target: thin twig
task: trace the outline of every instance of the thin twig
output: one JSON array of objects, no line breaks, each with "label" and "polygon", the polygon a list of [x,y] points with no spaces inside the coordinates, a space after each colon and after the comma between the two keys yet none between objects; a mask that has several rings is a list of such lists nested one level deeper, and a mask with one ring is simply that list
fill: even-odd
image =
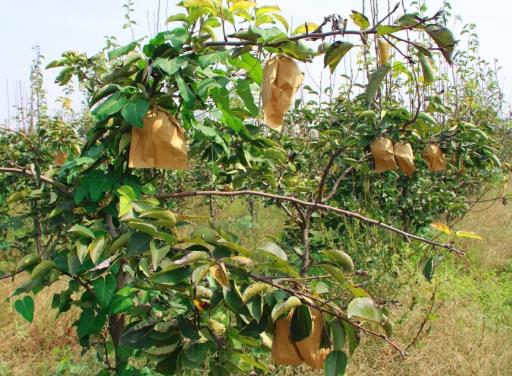
[{"label": "thin twig", "polygon": [[10,278],[14,279],[15,276],[25,271],[23,270],[19,270],[17,271],[6,275],[0,276],[0,280],[8,279]]},{"label": "thin twig", "polygon": [[413,338],[409,345],[405,348],[405,352],[406,351],[410,348],[416,343],[420,336],[426,324],[429,320],[432,312],[434,308],[436,295],[438,286],[438,284],[436,284],[431,298],[430,303],[429,309],[422,322],[416,334]]}]

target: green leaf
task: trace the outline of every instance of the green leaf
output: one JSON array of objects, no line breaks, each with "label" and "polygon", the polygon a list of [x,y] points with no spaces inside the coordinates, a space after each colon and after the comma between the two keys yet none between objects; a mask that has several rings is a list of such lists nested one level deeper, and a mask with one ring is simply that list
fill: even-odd
[{"label": "green leaf", "polygon": [[346,54],[354,45],[349,42],[343,42],[337,41],[330,46],[326,52],[324,58],[324,67],[330,66],[329,67],[332,74],[341,60]]},{"label": "green leaf", "polygon": [[232,63],[236,68],[245,70],[248,75],[252,80],[258,84],[262,84],[263,74],[263,69],[260,61],[255,57],[249,53],[245,53],[234,59],[233,59]]},{"label": "green leaf", "polygon": [[100,236],[92,241],[90,245],[88,247],[88,251],[91,258],[91,259],[95,265],[97,265],[103,254],[106,242],[106,237],[104,236]]},{"label": "green leaf", "polygon": [[186,108],[188,109],[192,109],[195,102],[195,98],[194,94],[190,88],[185,82],[181,76],[176,74],[175,77],[179,90],[180,94],[183,99],[183,103]]},{"label": "green leaf", "polygon": [[389,317],[384,316],[385,320],[383,324],[382,323],[382,328],[383,328],[385,332],[387,337],[390,338],[392,337],[394,329],[394,324],[389,318]]},{"label": "green leaf", "polygon": [[290,325],[290,337],[293,342],[297,342],[301,341],[306,338],[311,334],[313,325],[310,312],[309,307],[303,305],[299,305],[294,311]]},{"label": "green leaf", "polygon": [[320,252],[324,254],[336,263],[337,265],[342,267],[344,271],[348,272],[352,272],[354,269],[354,264],[352,259],[348,254],[341,250],[329,249],[327,250],[323,250]]},{"label": "green leaf", "polygon": [[402,27],[389,25],[378,25],[376,31],[377,29],[377,36],[382,36],[394,33],[395,32],[399,31],[403,28]]},{"label": "green leaf", "polygon": [[68,231],[68,232],[77,233],[83,236],[91,239],[95,239],[96,236],[94,234],[90,229],[82,225],[76,224],[75,223]]},{"label": "green leaf", "polygon": [[42,260],[32,271],[31,275],[31,279],[34,280],[44,276],[48,274],[52,269],[57,268],[57,266],[54,261],[46,260]]},{"label": "green leaf", "polygon": [[100,332],[104,325],[106,321],[105,315],[100,313],[96,316],[92,309],[85,309],[80,316],[79,320],[77,322],[77,332],[79,339],[87,335],[91,335]]},{"label": "green leaf", "polygon": [[27,295],[23,298],[18,300],[14,303],[14,307],[17,312],[27,321],[31,323],[33,321],[34,313],[34,302],[32,297],[28,295]]},{"label": "green leaf", "polygon": [[362,297],[353,299],[349,304],[347,308],[347,314],[348,318],[357,317],[366,320],[368,320],[380,323],[383,322],[383,315],[381,309],[378,308],[372,298],[366,297]]},{"label": "green leaf", "polygon": [[206,355],[208,351],[208,343],[194,343],[188,348],[184,350],[185,357],[192,362],[197,363],[202,362],[205,358]]},{"label": "green leaf", "polygon": [[156,270],[160,264],[160,263],[164,258],[170,250],[170,246],[166,246],[159,248],[158,248],[151,243],[151,247],[152,263],[153,269]]},{"label": "green leaf", "polygon": [[276,27],[269,27],[271,28],[264,29],[260,29],[260,36],[259,40],[263,42],[264,43],[280,43],[288,40],[289,38],[288,37],[283,31]]},{"label": "green leaf", "polygon": [[108,250],[110,255],[111,255],[119,249],[126,246],[132,234],[131,232],[127,232],[117,237],[109,246]]},{"label": "green leaf", "polygon": [[334,350],[328,355],[324,362],[324,372],[326,376],[344,376],[348,362],[348,358],[346,354],[342,351]]},{"label": "green leaf", "polygon": [[368,105],[372,104],[379,89],[385,77],[391,68],[389,65],[382,65],[371,74],[367,88],[365,92],[365,98]]},{"label": "green leaf", "polygon": [[258,322],[260,322],[262,316],[263,306],[263,300],[261,296],[257,295],[247,301],[246,306],[249,312],[254,319]]},{"label": "green leaf", "polygon": [[334,350],[339,350],[340,352],[343,348],[345,344],[346,340],[346,335],[345,330],[342,324],[339,320],[334,320],[331,324],[330,330],[331,330],[332,339],[333,345]]},{"label": "green leaf", "polygon": [[274,306],[271,314],[272,320],[272,321],[276,321],[279,317],[287,313],[294,308],[299,306],[302,304],[299,298],[292,296],[293,297],[289,297],[286,301],[279,303]]},{"label": "green leaf", "polygon": [[171,76],[175,74],[179,69],[184,68],[188,65],[188,59],[184,57],[178,57],[171,59],[157,58],[153,64],[155,66],[159,68],[167,74]]},{"label": "green leaf", "polygon": [[178,283],[183,281],[189,277],[193,270],[189,267],[184,267],[186,268],[182,268],[174,269],[169,271],[165,271],[154,274],[150,277],[151,281],[159,284],[170,285],[174,285]]},{"label": "green leaf", "polygon": [[118,314],[122,313],[127,312],[133,307],[134,303],[134,298],[130,296],[128,296],[114,295],[109,307],[109,313],[112,314]]},{"label": "green leaf", "polygon": [[90,100],[89,105],[91,107],[99,101],[112,94],[119,90],[119,86],[114,84],[108,84],[96,91]]},{"label": "green leaf", "polygon": [[233,284],[230,288],[223,287],[223,294],[224,300],[228,308],[233,312],[241,314],[248,315],[249,313],[246,307],[242,302],[242,299],[238,290]]},{"label": "green leaf", "polygon": [[132,51],[137,47],[138,43],[135,41],[126,45],[113,50],[108,52],[108,56],[109,60],[112,60],[127,54]]},{"label": "green leaf", "polygon": [[288,261],[288,257],[284,251],[276,244],[272,242],[266,242],[259,246],[258,246],[257,250],[267,252],[273,255],[279,259],[283,261]]},{"label": "green leaf", "polygon": [[422,69],[423,76],[423,80],[426,85],[428,85],[434,82],[435,78],[432,66],[431,65],[427,58],[424,54],[421,53],[418,55],[420,64]]},{"label": "green leaf", "polygon": [[74,71],[74,67],[66,67],[59,73],[54,82],[62,86],[67,84],[71,79],[73,75]]},{"label": "green leaf", "polygon": [[108,118],[122,110],[122,108],[127,104],[127,99],[121,92],[117,92],[109,97],[103,102],[95,108],[92,112],[93,117],[95,118],[97,122],[105,122]]},{"label": "green leaf", "polygon": [[203,55],[200,55],[197,59],[197,61],[201,68],[205,68],[211,65],[216,64],[220,62],[224,62],[225,60],[229,55],[229,51],[225,50],[223,51],[218,51],[211,53]]},{"label": "green leaf", "polygon": [[341,284],[343,285],[346,281],[346,279],[343,270],[335,266],[328,263],[320,263],[317,265],[321,267],[325,270],[337,281]]},{"label": "green leaf", "polygon": [[179,14],[171,15],[166,21],[166,23],[177,22],[183,22],[188,23],[189,20],[187,15],[183,13],[177,13]]},{"label": "green leaf", "polygon": [[117,285],[116,279],[113,274],[108,274],[106,277],[102,277],[94,280],[92,284],[94,293],[99,304],[102,309],[107,309],[116,291]]},{"label": "green leaf", "polygon": [[403,27],[409,27],[417,25],[420,21],[420,20],[416,14],[405,14],[401,16],[401,17],[397,19],[395,23]]},{"label": "green leaf", "polygon": [[360,330],[349,323],[343,320],[342,324],[346,334],[346,338],[348,342],[349,348],[349,353],[352,355],[356,349],[359,345],[361,337],[360,334]]},{"label": "green leaf", "polygon": [[144,119],[150,107],[150,103],[148,99],[141,97],[137,97],[130,100],[123,108],[121,112],[122,117],[126,120],[127,123],[138,128],[142,128]]},{"label": "green leaf", "polygon": [[188,319],[183,316],[184,315],[181,315],[177,316],[177,321],[178,327],[180,331],[183,336],[190,339],[195,340],[199,339],[199,336],[197,332]]},{"label": "green leaf", "polygon": [[257,116],[259,113],[259,108],[255,104],[253,95],[251,89],[249,80],[237,80],[236,85],[236,89],[237,93],[240,97],[244,103],[251,116]]},{"label": "green leaf", "polygon": [[359,12],[352,10],[352,14],[350,16],[354,23],[362,30],[367,29],[370,25],[370,23],[367,17],[363,14]]},{"label": "green leaf", "polygon": [[147,252],[150,248],[150,242],[152,238],[150,235],[144,232],[135,232],[131,237],[127,245],[127,256],[132,257],[130,256],[135,256]]},{"label": "green leaf", "polygon": [[430,24],[432,25],[427,25],[425,29],[428,34],[434,41],[441,50],[441,52],[449,64],[452,64],[452,58],[455,48],[456,41],[452,32],[448,29],[441,25],[435,24]]},{"label": "green leaf", "polygon": [[422,273],[427,280],[427,281],[431,282],[432,279],[434,274],[435,268],[435,258],[436,257],[430,256],[422,263]]}]

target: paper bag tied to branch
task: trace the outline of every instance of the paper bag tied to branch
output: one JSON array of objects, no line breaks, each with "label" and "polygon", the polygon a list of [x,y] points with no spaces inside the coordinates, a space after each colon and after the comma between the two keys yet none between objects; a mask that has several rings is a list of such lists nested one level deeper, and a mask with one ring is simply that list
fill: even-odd
[{"label": "paper bag tied to branch", "polygon": [[370,145],[371,151],[374,159],[375,165],[375,172],[383,172],[396,169],[397,167],[394,156],[394,151],[393,146],[390,140],[386,138],[381,136],[374,140]]},{"label": "paper bag tied to branch", "polygon": [[132,127],[132,135],[129,156],[129,168],[153,168],[172,169],[176,170],[181,169],[186,169],[188,166],[187,149],[183,130],[177,120],[172,116],[166,112],[155,108],[149,111],[144,120],[143,128]]},{"label": "paper bag tied to branch", "polygon": [[56,166],[63,166],[66,161],[69,153],[59,150],[54,154],[54,163],[52,163]]},{"label": "paper bag tied to branch", "polygon": [[395,143],[394,148],[395,160],[399,167],[407,176],[411,176],[416,170],[414,163],[414,156],[412,148],[409,143]]},{"label": "paper bag tied to branch", "polygon": [[272,345],[272,355],[273,363],[277,365],[291,365],[296,366],[305,363],[311,367],[317,369],[323,368],[323,364],[325,359],[331,350],[326,348],[320,348],[322,332],[324,328],[324,322],[321,312],[315,309],[311,309],[312,323],[312,332],[308,337],[301,341],[294,343],[290,337],[290,325],[293,313],[292,311],[285,317],[276,321],[274,331],[274,335]]},{"label": "paper bag tied to branch", "polygon": [[303,80],[303,74],[301,73],[297,64],[293,59],[285,56],[277,56],[267,61],[264,68],[262,88],[262,94],[264,118],[265,123],[270,127],[276,130],[280,131],[282,127],[284,116],[292,104],[295,95]]},{"label": "paper bag tied to branch", "polygon": [[432,171],[440,171],[445,170],[447,165],[447,161],[439,145],[430,143],[426,146],[424,150],[423,156],[427,164],[428,168]]}]

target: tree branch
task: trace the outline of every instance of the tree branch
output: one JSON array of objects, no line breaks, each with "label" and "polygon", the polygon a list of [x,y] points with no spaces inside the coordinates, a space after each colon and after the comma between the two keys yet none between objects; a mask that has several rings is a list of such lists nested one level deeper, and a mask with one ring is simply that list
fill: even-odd
[{"label": "tree branch", "polygon": [[[60,182],[54,180],[46,176],[40,175],[40,180],[47,183],[52,185],[58,189],[62,193],[68,196],[72,196],[72,192],[67,186]],[[20,168],[16,168],[0,167],[0,173],[12,173],[25,175],[35,177],[33,172],[29,170]]]},{"label": "tree branch", "polygon": [[350,218],[356,219],[374,226],[380,227],[386,230],[399,234],[408,240],[412,239],[438,247],[446,249],[459,255],[464,255],[464,251],[458,249],[452,244],[445,244],[433,241],[428,239],[399,229],[393,226],[374,219],[368,218],[358,213],[314,202],[305,201],[297,198],[258,191],[245,190],[241,191],[202,191],[180,192],[160,195],[156,198],[165,199],[173,199],[200,196],[225,196],[229,197],[249,195],[284,201],[291,202],[299,206],[308,207],[312,207],[316,209],[335,213]]}]

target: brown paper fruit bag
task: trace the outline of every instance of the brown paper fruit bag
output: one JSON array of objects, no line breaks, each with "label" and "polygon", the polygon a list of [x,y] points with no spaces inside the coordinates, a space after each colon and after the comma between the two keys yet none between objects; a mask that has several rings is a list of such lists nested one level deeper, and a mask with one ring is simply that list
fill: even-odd
[{"label": "brown paper fruit bag", "polygon": [[425,147],[423,155],[428,167],[432,171],[441,171],[446,169],[447,163],[445,156],[442,151],[440,147],[436,144],[430,143]]},{"label": "brown paper fruit bag", "polygon": [[62,166],[66,161],[69,153],[62,151],[58,150],[60,151],[55,152],[54,156],[54,160],[53,164],[56,166]]},{"label": "brown paper fruit bag", "polygon": [[291,311],[286,317],[279,319],[275,322],[273,339],[272,344],[272,359],[274,364],[279,365],[292,365],[296,366],[302,364],[303,361],[299,354],[298,350],[295,343],[293,343],[290,337],[290,326],[292,315]]},{"label": "brown paper fruit bag", "polygon": [[277,56],[267,61],[264,68],[262,87],[262,93],[264,121],[270,128],[280,131],[282,127],[284,116],[290,107],[294,99],[296,93],[303,81],[303,74],[301,73],[297,64],[293,59],[285,56]]},{"label": "brown paper fruit bag", "polygon": [[393,146],[390,140],[386,138],[381,136],[374,140],[370,145],[371,151],[374,159],[375,165],[375,172],[383,172],[396,169],[397,167],[394,157],[394,151]]},{"label": "brown paper fruit bag", "polygon": [[324,361],[331,350],[324,348],[320,348],[322,335],[325,326],[322,314],[318,309],[311,309],[312,329],[310,336],[301,341],[295,343],[301,357],[306,364],[315,369],[322,369]]},{"label": "brown paper fruit bag", "polygon": [[382,65],[387,65],[389,62],[391,55],[391,47],[389,43],[385,40],[379,37],[378,42],[378,54],[379,64]]},{"label": "brown paper fruit bag", "polygon": [[129,156],[129,168],[153,168],[172,169],[176,170],[181,169],[186,169],[188,165],[187,151],[184,133],[180,125],[176,119],[168,113],[157,108],[153,108],[148,113],[144,119],[144,123],[143,128],[132,127],[132,135]]},{"label": "brown paper fruit bag", "polygon": [[399,167],[407,176],[411,176],[416,170],[414,163],[414,156],[412,148],[409,143],[396,143],[394,146],[395,160]]}]

